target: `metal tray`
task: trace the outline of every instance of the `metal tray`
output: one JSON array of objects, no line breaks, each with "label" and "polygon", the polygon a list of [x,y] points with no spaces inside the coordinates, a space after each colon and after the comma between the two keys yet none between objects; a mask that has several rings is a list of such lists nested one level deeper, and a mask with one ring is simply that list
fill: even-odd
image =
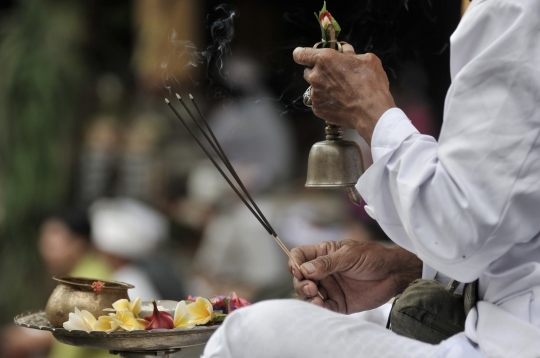
[{"label": "metal tray", "polygon": [[163,329],[148,331],[141,330],[128,332],[125,331],[108,333],[102,332],[69,331],[63,328],[53,328],[47,319],[45,311],[40,311],[24,313],[19,315],[14,318],[15,323],[20,326],[40,330],[51,331],[53,335],[59,342],[80,347],[88,348],[103,349],[114,351],[133,351],[166,350],[174,349],[205,344],[220,325],[194,327],[190,329]]}]

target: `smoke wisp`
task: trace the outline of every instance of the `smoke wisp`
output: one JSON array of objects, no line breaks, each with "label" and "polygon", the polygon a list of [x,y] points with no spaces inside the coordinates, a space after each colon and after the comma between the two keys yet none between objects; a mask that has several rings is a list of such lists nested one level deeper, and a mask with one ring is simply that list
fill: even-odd
[{"label": "smoke wisp", "polygon": [[[176,84],[180,83],[174,74],[183,71],[188,71],[188,75],[192,81],[193,85],[198,86],[201,84],[194,79],[189,70],[196,67],[204,66],[206,78],[209,82],[208,91],[214,91],[214,97],[221,97],[225,91],[216,85],[215,75],[227,80],[227,72],[224,68],[224,62],[226,58],[232,54],[230,45],[235,36],[234,21],[239,14],[238,10],[229,5],[222,4],[214,7],[214,13],[208,15],[206,20],[211,38],[209,45],[204,50],[200,51],[194,43],[188,40],[180,39],[178,34],[174,28],[168,40],[170,50],[169,55],[160,62],[159,66],[162,73],[162,77],[163,87],[171,94],[171,90]],[[216,15],[217,19],[211,21]]]}]

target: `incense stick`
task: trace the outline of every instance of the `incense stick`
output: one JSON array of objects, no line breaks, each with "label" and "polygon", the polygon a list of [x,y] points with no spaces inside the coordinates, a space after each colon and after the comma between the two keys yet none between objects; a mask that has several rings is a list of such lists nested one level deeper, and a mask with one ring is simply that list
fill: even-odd
[{"label": "incense stick", "polygon": [[[277,234],[254,201],[236,172],[222,148],[219,142],[215,136],[213,132],[208,123],[200,111],[196,105],[196,107],[199,114],[208,131],[212,137],[212,139],[210,139],[206,132],[192,113],[187,106],[179,94],[176,94],[176,96],[185,109],[214,150],[223,162],[244,193],[268,228],[272,231],[272,235],[278,236]],[[193,97],[190,93],[190,98],[193,102]]]},{"label": "incense stick", "polygon": [[300,270],[299,266],[277,234],[254,201],[240,179],[232,166],[209,124],[196,102],[193,96],[190,93],[189,96],[201,119],[211,136],[216,146],[213,145],[212,142],[207,135],[184,102],[178,94],[176,94],[177,97],[204,135],[218,155],[221,158],[248,198],[253,205],[255,209],[260,215],[262,219],[272,231],[272,236],[288,256],[294,263],[298,270]]},{"label": "incense stick", "polygon": [[235,192],[248,208],[252,212],[267,231],[272,236],[272,232],[260,218],[243,197],[238,191],[234,185],[208,152],[204,146],[192,131],[184,120],[172,105],[168,99],[165,99],[166,102],[173,111],[178,118],[186,128],[208,157],[227,182]]},{"label": "incense stick", "polygon": [[[176,94],[177,97],[204,136],[207,140],[218,156],[222,161],[253,206],[256,209],[254,210],[240,193],[221,168],[208,152],[204,146],[192,131],[184,120],[167,98],[165,101],[195,140],[217,169],[238,196],[267,231],[275,240],[282,249],[293,262],[298,270],[302,272],[297,262],[286,247],[254,201],[241,180],[235,171],[201,111],[195,102],[193,96],[189,95],[200,116],[213,139],[212,141],[203,128],[178,94]],[[318,291],[319,297],[324,300],[322,294]]]}]

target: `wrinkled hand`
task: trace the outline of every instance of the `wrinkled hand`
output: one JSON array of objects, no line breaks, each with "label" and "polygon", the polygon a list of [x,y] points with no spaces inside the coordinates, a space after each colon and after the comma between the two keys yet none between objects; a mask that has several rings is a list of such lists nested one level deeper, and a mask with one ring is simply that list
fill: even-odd
[{"label": "wrinkled hand", "polygon": [[314,114],[330,123],[349,128],[355,128],[368,144],[371,144],[371,139],[376,123],[385,111],[395,106],[393,98],[389,90],[389,82],[378,57],[371,53],[356,55],[352,46],[344,44],[343,53],[330,49],[296,48],[293,53],[294,60],[298,63],[309,67],[304,72],[304,79],[313,86],[311,96]]},{"label": "wrinkled hand", "polygon": [[[300,273],[293,262],[289,260],[289,269],[294,275],[293,284],[298,295],[317,305],[322,306],[334,311],[348,314],[376,308],[387,302],[397,294],[402,292],[412,281],[422,276],[422,262],[413,254],[399,247],[389,248],[373,242],[359,242],[352,240],[345,240],[337,242],[332,241],[320,243],[316,245],[302,246],[294,249],[290,252],[302,269]],[[324,300],[317,295],[317,290],[322,294]]]}]

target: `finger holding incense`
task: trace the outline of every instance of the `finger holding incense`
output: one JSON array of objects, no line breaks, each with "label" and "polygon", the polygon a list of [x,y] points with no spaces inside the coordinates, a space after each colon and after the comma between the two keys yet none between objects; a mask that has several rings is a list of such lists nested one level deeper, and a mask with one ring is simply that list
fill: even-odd
[{"label": "finger holding incense", "polygon": [[[303,274],[302,270],[298,263],[298,261],[292,254],[285,246],[281,240],[276,235],[276,239],[284,249],[286,251],[289,258],[288,264],[289,270],[293,274],[294,278],[294,280],[301,280],[305,278]],[[319,297],[324,301],[324,298],[320,291],[319,292],[316,288],[314,289]],[[297,269],[292,268],[294,263],[294,267]],[[306,260],[302,261],[300,262],[306,262],[304,261]],[[316,284],[315,287],[317,287]]]},{"label": "finger holding incense", "polygon": [[[301,269],[296,260],[291,254],[279,237],[277,235],[273,235],[274,238],[280,247],[282,248],[289,258],[289,262],[292,261],[300,273],[301,271]],[[318,296],[324,301],[324,298],[322,294],[317,290],[315,290]]]},{"label": "finger holding incense", "polygon": [[273,234],[273,230],[270,229],[261,219],[245,199],[236,188],[234,185],[216,162],[208,152],[204,146],[189,127],[185,121],[171,104],[167,98],[165,101],[185,127],[195,140],[217,169],[234,191],[242,201],[248,208],[266,230],[271,236]]},{"label": "finger holding incense", "polygon": [[[299,272],[301,272],[301,269],[294,257],[292,256],[290,252],[276,235],[276,240],[278,243],[286,253],[288,256],[290,260],[288,261],[292,261]],[[316,290],[317,295],[323,300],[324,300],[324,298],[320,291]],[[296,279],[296,277],[293,278]],[[292,270],[295,271],[297,270]]]},{"label": "finger holding incense", "polygon": [[262,219],[272,231],[273,235],[277,236],[277,234],[259,208],[249,193],[233,167],[224,151],[211,128],[202,112],[195,101],[194,97],[190,93],[189,96],[199,115],[204,124],[208,130],[213,139],[217,148],[213,145],[211,140],[208,137],[197,121],[178,94],[176,94],[177,98],[179,99],[193,119],[213,148],[229,170],[234,179],[235,179],[248,199]]},{"label": "finger holding incense", "polygon": [[297,262],[291,254],[287,247],[285,245],[277,235],[273,235],[273,236],[276,241],[280,246],[286,253],[288,256],[294,263],[299,270],[301,269],[297,263]]},{"label": "finger holding incense", "polygon": [[[297,261],[291,254],[291,253],[277,235],[273,235],[274,238],[280,247],[282,248],[289,258],[289,263],[292,261],[300,273],[301,269],[297,262]],[[315,287],[315,291],[320,298],[324,301],[324,298],[322,294]],[[296,279],[296,278],[297,277],[293,278]]]},{"label": "finger holding incense", "polygon": [[299,297],[306,299],[313,298],[317,296],[321,298],[324,301],[327,297],[327,293],[324,287],[319,286],[319,282],[310,280],[298,280],[295,276],[293,279],[293,285],[294,289]]},{"label": "finger holding incense", "polygon": [[272,235],[275,240],[278,244],[283,250],[286,253],[290,260],[291,260],[295,263],[297,268],[300,269],[300,268],[296,262],[296,261],[292,256],[290,252],[284,244],[279,238],[277,235]]}]

